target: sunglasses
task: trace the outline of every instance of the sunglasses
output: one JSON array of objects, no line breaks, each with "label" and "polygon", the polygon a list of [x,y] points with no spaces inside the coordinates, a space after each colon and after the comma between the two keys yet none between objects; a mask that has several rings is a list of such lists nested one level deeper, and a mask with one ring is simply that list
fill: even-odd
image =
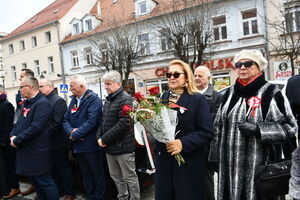
[{"label": "sunglasses", "polygon": [[244,62],[239,62],[235,63],[235,67],[238,69],[239,69],[243,66],[246,68],[250,68],[253,64],[257,64],[253,61],[248,61]]},{"label": "sunglasses", "polygon": [[166,73],[166,77],[169,78],[173,77],[172,76],[176,79],[179,78],[180,74],[184,74],[185,73],[174,72],[176,73],[171,74],[173,73]]}]

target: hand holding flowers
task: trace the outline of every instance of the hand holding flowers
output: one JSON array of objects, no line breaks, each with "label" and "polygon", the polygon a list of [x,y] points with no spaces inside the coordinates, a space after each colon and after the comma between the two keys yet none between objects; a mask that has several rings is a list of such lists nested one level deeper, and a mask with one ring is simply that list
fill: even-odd
[{"label": "hand holding flowers", "polygon": [[173,155],[174,155],[179,165],[185,162],[183,158],[180,154],[182,150],[182,142],[178,139],[175,140],[176,133],[177,117],[177,111],[170,108],[179,108],[179,110],[184,112],[187,109],[181,107],[174,103],[170,104],[163,104],[157,96],[159,93],[159,87],[153,87],[148,90],[151,97],[146,97],[139,92],[134,95],[135,100],[132,108],[128,105],[124,105],[122,108],[122,114],[128,114],[136,122],[138,121],[143,124],[147,131],[158,141],[166,144],[167,151]]}]

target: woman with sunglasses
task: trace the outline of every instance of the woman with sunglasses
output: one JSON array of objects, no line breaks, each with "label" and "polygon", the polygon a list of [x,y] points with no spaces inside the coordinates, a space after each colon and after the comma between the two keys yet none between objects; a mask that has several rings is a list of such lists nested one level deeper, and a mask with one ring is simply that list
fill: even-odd
[{"label": "woman with sunglasses", "polygon": [[[162,96],[162,101],[166,103],[170,102],[175,103],[182,108],[177,108],[178,114],[178,123],[176,127],[176,133],[178,132],[174,141],[164,144],[157,141],[156,148],[156,191],[156,200],[204,200],[205,193],[204,189],[204,183],[205,151],[207,151],[209,143],[213,137],[212,128],[212,123],[208,106],[208,104],[204,96],[199,93],[195,85],[192,72],[189,65],[179,60],[174,60],[169,65],[169,71],[166,75],[168,79],[169,91],[164,93]],[[173,155],[180,153],[185,161],[185,163],[179,166]]]},{"label": "woman with sunglasses", "polygon": [[255,178],[257,167],[264,164],[267,158],[274,160],[280,159],[283,151],[282,147],[286,140],[286,133],[291,139],[295,136],[297,128],[296,122],[293,116],[287,99],[276,86],[269,83],[265,80],[263,70],[267,68],[268,63],[260,51],[254,50],[243,50],[234,57],[235,66],[238,73],[238,77],[235,84],[224,94],[222,102],[214,123],[216,134],[211,146],[212,151],[210,155],[210,160],[219,162],[218,185],[217,200],[256,200],[263,199],[255,185]]}]

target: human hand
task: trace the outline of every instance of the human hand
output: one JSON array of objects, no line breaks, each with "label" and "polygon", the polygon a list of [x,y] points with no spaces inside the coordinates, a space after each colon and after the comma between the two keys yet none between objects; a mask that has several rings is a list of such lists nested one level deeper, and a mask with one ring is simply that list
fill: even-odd
[{"label": "human hand", "polygon": [[16,137],[17,136],[13,136],[11,137],[10,138],[10,145],[15,148],[17,148],[17,146],[13,143],[15,142],[13,142]]},{"label": "human hand", "polygon": [[182,142],[178,139],[171,141],[167,143],[166,144],[167,152],[171,153],[171,155],[175,155],[180,153],[182,151],[183,147]]},{"label": "human hand", "polygon": [[107,146],[103,143],[102,139],[98,139],[98,141],[97,141],[100,147],[104,148],[105,147]]},{"label": "human hand", "polygon": [[238,123],[238,127],[241,133],[246,136],[248,137],[251,136],[260,136],[260,132],[258,127],[257,124],[254,124],[247,122],[239,124]]},{"label": "human hand", "polygon": [[72,134],[79,128],[76,128],[72,129],[72,130],[69,135],[69,139],[73,141]]}]

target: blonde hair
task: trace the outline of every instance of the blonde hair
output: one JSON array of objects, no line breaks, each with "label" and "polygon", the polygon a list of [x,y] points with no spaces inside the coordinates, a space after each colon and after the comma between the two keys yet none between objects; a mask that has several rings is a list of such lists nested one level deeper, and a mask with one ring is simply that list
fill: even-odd
[{"label": "blonde hair", "polygon": [[192,95],[196,93],[199,93],[199,91],[196,86],[194,80],[193,72],[188,64],[180,60],[172,60],[169,64],[169,69],[171,65],[175,65],[176,64],[181,66],[184,72],[187,79],[186,88],[189,94]]}]

